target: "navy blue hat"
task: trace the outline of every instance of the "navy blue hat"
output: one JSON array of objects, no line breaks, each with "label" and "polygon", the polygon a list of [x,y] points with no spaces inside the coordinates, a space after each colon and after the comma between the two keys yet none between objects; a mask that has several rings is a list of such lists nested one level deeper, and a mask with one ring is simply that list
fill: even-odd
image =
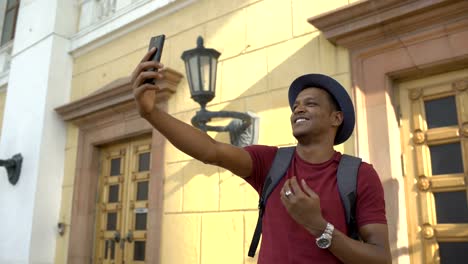
[{"label": "navy blue hat", "polygon": [[334,142],[335,145],[345,142],[351,135],[353,131],[355,123],[355,116],[353,104],[349,95],[342,85],[332,78],[328,76],[320,74],[306,74],[295,79],[290,86],[288,94],[291,111],[299,93],[304,89],[313,87],[317,88],[321,88],[328,92],[336,101],[340,109],[343,113],[343,121],[338,130]]}]

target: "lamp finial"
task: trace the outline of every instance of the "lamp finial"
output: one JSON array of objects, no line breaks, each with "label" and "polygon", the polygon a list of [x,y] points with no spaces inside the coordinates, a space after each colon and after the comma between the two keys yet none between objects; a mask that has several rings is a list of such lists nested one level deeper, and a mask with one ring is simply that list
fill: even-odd
[{"label": "lamp finial", "polygon": [[203,36],[198,36],[197,39],[197,48],[203,48],[204,46],[204,41],[202,37]]}]

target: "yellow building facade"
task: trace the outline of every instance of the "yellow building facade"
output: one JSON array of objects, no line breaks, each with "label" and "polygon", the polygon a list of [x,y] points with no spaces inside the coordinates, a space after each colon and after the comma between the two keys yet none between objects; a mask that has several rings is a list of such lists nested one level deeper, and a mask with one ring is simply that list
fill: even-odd
[{"label": "yellow building facade", "polygon": [[[356,105],[357,121],[355,133],[345,144],[337,146],[335,150],[360,156],[375,165],[385,190],[393,263],[439,263],[446,243],[457,242],[463,247],[468,241],[466,224],[440,224],[436,218],[434,197],[443,192],[466,191],[467,154],[466,109],[466,48],[461,44],[467,37],[466,15],[461,14],[468,7],[461,0],[437,5],[415,0],[402,4],[398,1],[361,1],[353,4],[348,1],[262,0],[245,0],[227,1],[199,0],[167,15],[165,7],[150,14],[159,18],[141,27],[137,27],[98,47],[74,51],[71,103],[55,109],[67,123],[66,157],[60,218],[66,230],[57,243],[55,263],[82,263],[91,259],[96,263],[246,263],[256,263],[256,259],[247,258],[247,253],[257,218],[258,195],[246,182],[225,170],[199,162],[177,150],[138,116],[132,102],[129,76],[147,50],[150,37],[161,34],[167,35],[162,60],[167,69],[168,79],[161,83],[164,92],[158,102],[159,106],[187,124],[200,107],[191,99],[181,54],[196,46],[196,37],[203,36],[206,46],[222,52],[218,64],[216,96],[206,107],[213,111],[223,110],[255,113],[260,119],[258,144],[285,146],[296,144],[289,123],[290,110],[287,100],[288,85],[299,75],[314,72],[327,74],[335,78],[348,90]],[[459,141],[462,171],[433,178],[429,159],[431,146]],[[426,114],[422,109],[425,102],[446,97],[454,95],[459,123],[434,131],[425,127]],[[216,140],[229,142],[227,134],[208,132]],[[440,16],[439,22],[428,26],[427,18]]]},{"label": "yellow building facade", "polygon": [[[164,80],[160,80],[156,102],[161,109],[188,124],[200,107],[191,97],[181,53],[196,47],[197,36],[204,37],[205,47],[219,50],[216,96],[206,107],[211,111],[251,112],[259,117],[257,144],[287,146],[296,144],[289,125],[290,110],[287,99],[288,86],[297,77],[306,73],[323,73],[334,77],[346,88],[355,105],[356,123],[353,135],[346,143],[336,146],[336,151],[359,156],[374,166],[384,187],[389,238],[393,263],[460,263],[468,258],[468,99],[468,1],[464,0],[335,0],[323,1],[301,0],[87,0],[73,1],[51,0],[0,0],[0,159],[5,160],[19,153],[23,158],[19,182],[9,183],[6,169],[0,168],[1,263],[191,263],[200,264],[223,263],[257,263],[247,253],[258,215],[258,195],[245,181],[225,170],[195,160],[178,150],[139,116],[133,101],[130,75],[146,52],[151,36],[162,34],[167,36],[162,59],[166,67]],[[207,132],[217,140],[228,143],[230,139],[227,133]],[[225,125],[230,120],[217,118],[210,124]]]}]

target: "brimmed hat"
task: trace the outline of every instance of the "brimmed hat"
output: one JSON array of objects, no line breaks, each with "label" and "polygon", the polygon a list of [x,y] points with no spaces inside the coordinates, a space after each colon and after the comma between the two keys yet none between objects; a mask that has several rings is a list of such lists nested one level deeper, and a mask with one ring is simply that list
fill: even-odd
[{"label": "brimmed hat", "polygon": [[334,142],[334,145],[340,144],[346,141],[351,135],[353,131],[355,123],[355,116],[353,104],[349,95],[342,85],[332,78],[328,76],[320,74],[306,74],[295,79],[290,86],[288,94],[289,102],[292,111],[295,100],[298,95],[303,89],[312,87],[321,88],[328,92],[336,101],[340,109],[343,113],[343,121],[337,131]]}]

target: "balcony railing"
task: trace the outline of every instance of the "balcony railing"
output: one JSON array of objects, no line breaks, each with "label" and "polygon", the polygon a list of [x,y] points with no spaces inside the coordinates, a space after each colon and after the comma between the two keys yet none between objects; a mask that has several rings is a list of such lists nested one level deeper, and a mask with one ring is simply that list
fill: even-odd
[{"label": "balcony railing", "polygon": [[[182,9],[199,0],[77,0],[80,11],[78,31],[71,37],[71,42],[70,51],[74,57],[79,56],[125,34],[130,30],[135,30],[155,20]],[[171,5],[162,12],[155,13],[151,16],[148,15],[166,6]],[[126,26],[133,25],[130,27]]]},{"label": "balcony railing", "polygon": [[87,27],[108,17],[115,13],[116,4],[118,0],[84,0],[80,2],[80,13],[79,28],[80,30]]}]

